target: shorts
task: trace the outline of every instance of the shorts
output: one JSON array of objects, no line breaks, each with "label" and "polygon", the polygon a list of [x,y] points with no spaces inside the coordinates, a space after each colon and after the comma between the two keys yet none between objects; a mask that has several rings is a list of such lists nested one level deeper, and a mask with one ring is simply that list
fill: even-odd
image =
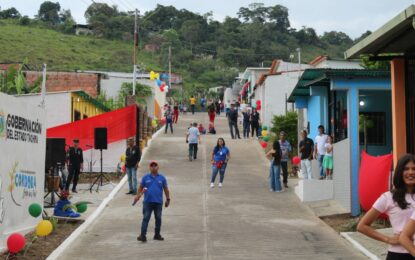
[{"label": "shorts", "polygon": [[323,165],[323,168],[332,170],[333,168],[333,157],[331,156],[326,156],[328,155],[324,156],[323,162],[322,167]]}]

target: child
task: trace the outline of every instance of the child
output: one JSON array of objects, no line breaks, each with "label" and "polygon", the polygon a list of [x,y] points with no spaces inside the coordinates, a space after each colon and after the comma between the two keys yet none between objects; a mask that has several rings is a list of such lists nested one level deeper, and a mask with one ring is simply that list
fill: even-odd
[{"label": "child", "polygon": [[333,164],[333,137],[330,135],[328,135],[327,139],[327,143],[324,145],[326,152],[323,159],[323,168],[327,169],[326,170],[326,179],[328,180],[332,180]]},{"label": "child", "polygon": [[200,125],[199,123],[198,129],[201,135],[202,134],[206,134],[206,130],[201,123]]}]

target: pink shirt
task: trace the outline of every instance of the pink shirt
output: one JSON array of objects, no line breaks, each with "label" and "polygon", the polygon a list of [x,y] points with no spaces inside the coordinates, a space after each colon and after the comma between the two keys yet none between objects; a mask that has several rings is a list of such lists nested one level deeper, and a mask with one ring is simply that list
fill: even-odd
[{"label": "pink shirt", "polygon": [[[411,194],[406,194],[405,198],[409,204],[406,210],[402,210],[394,200],[393,202],[392,193],[390,192],[386,192],[381,195],[373,205],[373,207],[380,212],[388,215],[394,234],[398,234],[401,233],[405,225],[411,216],[414,211],[415,205],[415,200],[413,199]],[[389,245],[388,251],[392,252],[401,253],[409,253],[403,246],[399,245]]]}]

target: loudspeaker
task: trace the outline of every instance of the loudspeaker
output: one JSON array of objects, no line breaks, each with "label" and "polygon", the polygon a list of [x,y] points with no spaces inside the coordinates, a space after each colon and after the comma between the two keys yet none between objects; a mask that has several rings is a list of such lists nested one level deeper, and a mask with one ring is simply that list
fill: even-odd
[{"label": "loudspeaker", "polygon": [[94,131],[94,148],[97,149],[102,149],[106,150],[107,148],[107,128],[95,128]]},{"label": "loudspeaker", "polygon": [[65,147],[66,143],[64,138],[47,138],[46,143],[46,160],[45,164],[46,168],[45,167],[46,171],[51,167],[55,167],[57,163],[59,163],[64,166],[66,159],[66,154]]}]

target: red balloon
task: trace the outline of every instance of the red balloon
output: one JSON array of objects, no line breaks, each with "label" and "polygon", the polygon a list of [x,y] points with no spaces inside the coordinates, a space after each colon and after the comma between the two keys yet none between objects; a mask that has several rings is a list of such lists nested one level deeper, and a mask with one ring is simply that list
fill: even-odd
[{"label": "red balloon", "polygon": [[301,160],[298,156],[296,156],[292,158],[292,160],[293,164],[297,165],[300,164]]},{"label": "red balloon", "polygon": [[267,142],[263,141],[262,143],[261,141],[261,146],[264,148],[266,148],[268,144]]},{"label": "red balloon", "polygon": [[25,237],[19,233],[14,233],[10,235],[7,240],[7,245],[9,252],[13,253],[17,253],[23,249],[25,245]]}]

